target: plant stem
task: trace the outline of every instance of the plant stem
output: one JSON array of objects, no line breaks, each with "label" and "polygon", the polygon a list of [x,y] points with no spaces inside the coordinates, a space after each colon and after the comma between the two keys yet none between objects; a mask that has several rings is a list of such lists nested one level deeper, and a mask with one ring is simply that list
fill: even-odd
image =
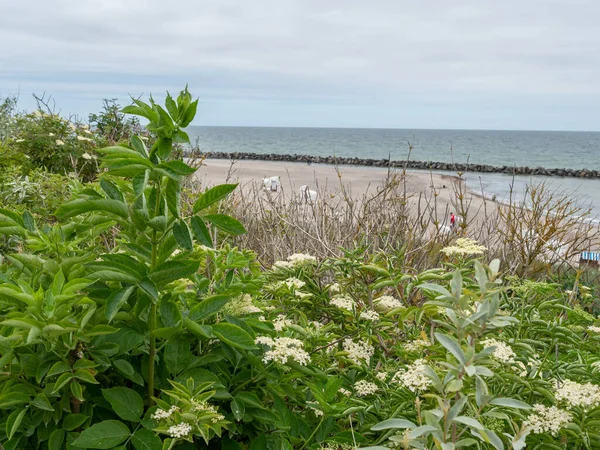
[{"label": "plant stem", "polygon": [[304,443],[300,450],[302,450],[311,442],[313,438],[316,434],[323,422],[325,418],[325,415],[323,415],[322,417],[321,415],[321,420],[307,440]]},{"label": "plant stem", "polygon": [[[149,348],[148,375],[148,405],[153,406],[155,365],[156,349],[156,339],[155,335],[157,310],[156,301],[152,301],[149,319],[148,323],[150,343]],[[156,265],[158,248],[157,237],[157,232],[155,229],[152,234],[152,244],[151,263],[150,270],[152,271]],[[156,186],[156,197],[154,213],[155,218],[158,215],[160,206],[160,197],[161,193],[159,180]]]}]

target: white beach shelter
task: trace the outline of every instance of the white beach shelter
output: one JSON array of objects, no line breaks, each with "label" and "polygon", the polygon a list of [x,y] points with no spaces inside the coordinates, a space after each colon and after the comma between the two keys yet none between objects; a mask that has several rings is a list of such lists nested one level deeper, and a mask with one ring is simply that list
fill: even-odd
[{"label": "white beach shelter", "polygon": [[276,192],[278,191],[281,185],[280,178],[279,176],[273,176],[269,178],[266,178],[263,180],[264,188],[271,191]]},{"label": "white beach shelter", "polygon": [[314,190],[310,190],[308,186],[309,185],[304,185],[300,187],[300,191],[305,202],[311,204],[317,201],[318,196],[318,192]]}]

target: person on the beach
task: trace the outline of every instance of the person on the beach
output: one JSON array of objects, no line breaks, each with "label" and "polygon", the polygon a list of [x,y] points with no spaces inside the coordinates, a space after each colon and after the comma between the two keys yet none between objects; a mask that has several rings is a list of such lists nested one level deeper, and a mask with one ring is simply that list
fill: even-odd
[{"label": "person on the beach", "polygon": [[451,228],[454,228],[456,223],[456,218],[453,212],[451,212],[450,217],[450,222]]}]

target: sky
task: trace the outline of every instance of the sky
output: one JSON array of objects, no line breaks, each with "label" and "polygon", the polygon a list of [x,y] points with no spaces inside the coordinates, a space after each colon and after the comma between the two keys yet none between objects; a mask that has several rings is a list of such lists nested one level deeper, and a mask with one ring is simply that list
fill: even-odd
[{"label": "sky", "polygon": [[18,94],[21,109],[34,109],[33,93],[51,95],[60,113],[85,116],[100,109],[103,98],[114,98],[127,105],[131,96],[145,98],[151,93],[158,100],[167,90],[175,94],[187,84],[200,103],[194,125],[405,128],[600,130],[600,2],[593,0],[213,0],[0,0],[0,98]]}]

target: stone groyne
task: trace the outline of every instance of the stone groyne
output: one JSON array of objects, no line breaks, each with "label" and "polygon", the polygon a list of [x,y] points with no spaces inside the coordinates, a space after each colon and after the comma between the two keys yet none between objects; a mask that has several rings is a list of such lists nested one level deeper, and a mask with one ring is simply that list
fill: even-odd
[{"label": "stone groyne", "polygon": [[255,160],[268,161],[325,164],[350,165],[387,168],[388,167],[427,170],[459,172],[502,173],[512,175],[529,175],[600,179],[600,170],[557,168],[550,169],[541,167],[499,166],[475,164],[436,162],[427,161],[375,159],[332,156],[316,156],[292,154],[265,154],[238,152],[207,152],[202,154],[207,158],[241,160]]}]

